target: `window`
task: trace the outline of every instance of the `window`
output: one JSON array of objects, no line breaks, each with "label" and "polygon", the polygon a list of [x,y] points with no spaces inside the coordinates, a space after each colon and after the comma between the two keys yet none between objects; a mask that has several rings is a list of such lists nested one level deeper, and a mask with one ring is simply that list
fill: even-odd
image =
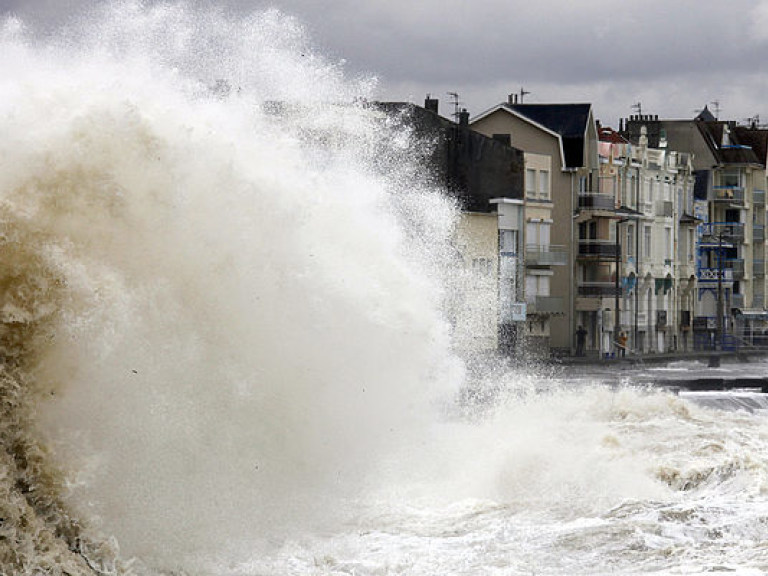
[{"label": "window", "polygon": [[651,258],[652,249],[651,243],[652,239],[651,232],[651,226],[644,226],[644,256],[647,260]]},{"label": "window", "polygon": [[499,231],[499,246],[500,252],[505,253],[517,254],[518,250],[518,230],[509,230],[505,229]]},{"label": "window", "polygon": [[550,223],[546,222],[528,222],[526,225],[526,238],[525,240],[526,244],[542,246],[548,246],[550,243]]},{"label": "window", "polygon": [[626,256],[634,256],[635,251],[634,249],[635,231],[635,226],[631,224],[627,226],[626,250],[627,252]]},{"label": "window", "polygon": [[550,296],[550,276],[544,275],[527,275],[525,280],[526,286],[526,300],[530,302],[534,300],[536,296]]},{"label": "window", "polygon": [[690,228],[688,230],[688,244],[687,248],[688,254],[688,261],[693,263],[694,257],[694,230]]},{"label": "window", "polygon": [[532,169],[526,169],[525,180],[526,197],[532,198],[536,196],[536,170]]},{"label": "window", "polygon": [[550,199],[550,192],[549,171],[543,170],[538,172],[538,190],[540,199]]},{"label": "window", "polygon": [[742,180],[742,174],[740,169],[736,168],[737,169],[728,169],[724,170],[721,174],[721,182],[722,186],[731,187],[740,187]]},{"label": "window", "polygon": [[673,260],[672,249],[672,232],[671,228],[665,228],[665,259],[670,261]]}]

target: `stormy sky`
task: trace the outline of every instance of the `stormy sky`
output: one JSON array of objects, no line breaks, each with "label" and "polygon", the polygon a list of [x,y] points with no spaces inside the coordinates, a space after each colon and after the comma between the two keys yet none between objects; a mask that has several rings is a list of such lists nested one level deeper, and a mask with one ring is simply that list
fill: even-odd
[{"label": "stormy sky", "polygon": [[[506,99],[508,94],[526,89],[525,102],[592,102],[597,118],[617,128],[618,118],[638,112],[632,105],[641,104],[642,112],[669,118],[692,118],[705,104],[722,119],[744,121],[757,115],[768,124],[768,109],[764,96],[768,91],[768,0],[639,0],[631,3],[612,0],[365,0],[271,0],[223,0],[214,4],[237,15],[274,7],[297,18],[321,53],[333,61],[343,61],[349,75],[370,74],[379,78],[377,96],[381,99],[421,103],[428,92],[441,100],[440,113],[451,116],[450,92],[458,93],[461,105],[475,115]],[[13,12],[26,21],[54,26],[93,0],[0,0],[0,12]]]}]

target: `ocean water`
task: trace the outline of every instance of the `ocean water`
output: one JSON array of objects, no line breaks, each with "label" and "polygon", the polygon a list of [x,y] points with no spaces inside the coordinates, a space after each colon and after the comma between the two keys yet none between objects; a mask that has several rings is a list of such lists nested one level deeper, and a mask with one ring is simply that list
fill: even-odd
[{"label": "ocean water", "polygon": [[470,280],[455,265],[451,241],[459,213],[419,163],[432,143],[415,140],[405,127],[365,104],[376,96],[376,78],[352,78],[315,48],[300,22],[274,9],[241,17],[188,5],[121,2],[77,15],[58,31],[37,32],[34,23],[5,17],[0,38],[0,349],[0,574],[302,574],[761,574],[768,571],[768,426],[761,401],[743,403],[681,395],[626,373],[619,381],[545,368],[498,366],[477,373],[453,348],[444,309],[454,287]]}]

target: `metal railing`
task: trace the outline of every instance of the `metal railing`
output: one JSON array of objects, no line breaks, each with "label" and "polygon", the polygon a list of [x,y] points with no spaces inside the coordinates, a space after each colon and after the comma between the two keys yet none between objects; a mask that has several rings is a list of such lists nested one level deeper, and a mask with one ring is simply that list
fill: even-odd
[{"label": "metal railing", "polygon": [[568,265],[568,247],[560,245],[549,245],[527,244],[525,248],[525,261],[526,265],[535,266],[551,266]]},{"label": "metal railing", "polygon": [[560,314],[565,313],[565,305],[563,297],[536,295],[527,299],[527,314]]},{"label": "metal railing", "polygon": [[731,186],[715,186],[713,189],[713,201],[718,202],[729,203],[737,205],[744,205],[745,192],[743,187]]},{"label": "metal railing", "polygon": [[753,225],[753,241],[758,242],[765,242],[765,225]]},{"label": "metal railing", "polygon": [[697,276],[699,281],[704,282],[717,281],[722,271],[722,279],[726,282],[733,282],[733,273],[732,269],[725,268],[721,271],[717,268],[699,268],[697,271]]},{"label": "metal railing", "polygon": [[579,193],[578,204],[580,209],[603,210],[616,210],[616,200],[615,196],[611,194],[591,193]]},{"label": "metal railing", "polygon": [[[578,295],[584,297],[615,297],[617,294],[617,288],[614,282],[606,281],[601,282],[583,282],[578,285]],[[618,290],[618,295],[622,296],[622,289],[619,285]]]},{"label": "metal railing", "polygon": [[760,205],[765,205],[766,201],[766,190],[753,190],[753,203]]},{"label": "metal railing", "polygon": [[743,241],[745,237],[745,227],[743,223],[735,222],[712,222],[714,223],[701,224],[699,228],[701,236],[703,241],[716,242],[721,239],[725,242]]},{"label": "metal railing", "polygon": [[578,255],[584,257],[598,257],[615,259],[620,252],[620,248],[615,242],[608,240],[584,239],[580,239],[578,247]]}]

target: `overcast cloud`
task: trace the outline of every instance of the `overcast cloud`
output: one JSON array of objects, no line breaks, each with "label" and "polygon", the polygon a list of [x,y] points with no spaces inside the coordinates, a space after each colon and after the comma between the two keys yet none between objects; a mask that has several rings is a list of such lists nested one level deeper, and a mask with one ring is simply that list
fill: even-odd
[{"label": "overcast cloud", "polygon": [[[742,121],[756,115],[768,123],[768,110],[763,95],[768,93],[768,67],[765,62],[768,45],[768,0],[639,0],[631,3],[612,0],[386,0],[361,1],[343,0],[226,0],[213,3],[237,14],[274,7],[297,18],[305,27],[314,44],[332,61],[344,60],[349,75],[367,74],[379,77],[378,97],[387,100],[410,100],[420,104],[428,92],[441,99],[441,114],[449,116],[452,111],[446,92],[458,92],[462,103],[473,115],[505,100],[508,94],[526,88],[526,102],[592,102],[597,119],[617,127],[618,119],[634,113],[632,105],[640,102],[644,113],[676,118],[692,118],[698,109],[719,101],[720,118]],[[54,25],[90,2],[86,0],[0,0],[3,13],[14,12],[28,22]]]}]

